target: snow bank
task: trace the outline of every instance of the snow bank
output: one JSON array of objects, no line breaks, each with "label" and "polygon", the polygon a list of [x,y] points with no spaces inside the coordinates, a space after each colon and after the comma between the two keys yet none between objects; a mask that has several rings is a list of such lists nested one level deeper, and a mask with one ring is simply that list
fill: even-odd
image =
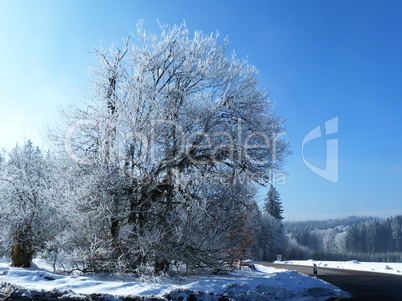
[{"label": "snow bank", "polygon": [[318,267],[322,267],[344,269],[352,270],[365,271],[394,274],[398,275],[402,275],[402,263],[365,262],[360,262],[356,260],[348,261],[320,261],[309,260],[305,261],[292,261],[276,262],[276,263],[297,265],[312,266],[315,261]]},{"label": "snow bank", "polygon": [[330,298],[345,298],[349,295],[334,286],[319,279],[306,276],[294,271],[278,269],[256,265],[257,271],[248,268],[225,275],[213,276],[185,277],[184,279],[177,280],[169,278],[159,279],[158,283],[149,283],[137,281],[121,281],[114,279],[102,280],[101,275],[81,276],[67,276],[57,275],[43,269],[48,267],[44,261],[35,260],[36,268],[25,269],[10,267],[9,262],[0,263],[0,283],[10,283],[28,290],[43,292],[55,291],[82,294],[104,294],[110,300],[119,300],[119,296],[155,296],[162,299],[179,300],[181,296],[188,296],[184,300],[188,299],[189,295],[193,295],[192,300],[218,300],[224,296],[229,300],[311,300],[313,296],[315,300],[326,300]]}]

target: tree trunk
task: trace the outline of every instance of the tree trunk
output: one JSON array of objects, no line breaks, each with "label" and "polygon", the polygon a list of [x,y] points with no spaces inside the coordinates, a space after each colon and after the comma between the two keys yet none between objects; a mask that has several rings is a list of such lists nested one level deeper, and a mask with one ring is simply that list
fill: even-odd
[{"label": "tree trunk", "polygon": [[111,226],[110,228],[112,239],[116,241],[118,239],[119,233],[120,228],[118,219],[116,217],[112,216],[111,219]]},{"label": "tree trunk", "polygon": [[169,263],[167,260],[162,260],[164,261],[158,261],[154,263],[154,270],[156,275],[160,275],[163,272],[167,272],[169,268],[170,264]]},{"label": "tree trunk", "polygon": [[26,234],[19,230],[15,233],[14,238],[12,252],[12,266],[17,267],[21,267],[26,268],[31,266],[32,258],[33,256]]}]

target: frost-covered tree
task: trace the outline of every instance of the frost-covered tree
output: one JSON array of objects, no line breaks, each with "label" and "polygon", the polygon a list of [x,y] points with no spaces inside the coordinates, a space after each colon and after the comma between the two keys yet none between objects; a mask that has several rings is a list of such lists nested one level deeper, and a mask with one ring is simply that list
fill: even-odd
[{"label": "frost-covered tree", "polygon": [[226,54],[227,38],[220,46],[219,35],[206,35],[201,32],[190,33],[184,24],[170,28],[162,24],[160,35],[146,33],[140,21],[135,37],[126,39],[123,47],[114,46],[107,50],[102,47],[95,49],[100,64],[94,68],[91,86],[91,103],[84,110],[74,107],[64,111],[65,127],[55,139],[87,174],[93,175],[99,206],[94,206],[86,214],[102,216],[99,227],[102,232],[102,250],[108,249],[113,258],[125,260],[123,265],[131,269],[152,265],[155,271],[166,270],[172,262],[180,261],[191,267],[209,266],[225,256],[224,250],[236,242],[229,239],[253,195],[253,186],[264,181],[265,175],[282,167],[283,159],[288,154],[288,144],[280,137],[284,129],[281,119],[276,116],[266,93],[259,88],[256,69],[245,61]]},{"label": "frost-covered tree", "polygon": [[0,176],[0,198],[1,212],[0,210],[1,243],[4,249],[9,250],[11,249],[13,265],[19,267],[29,267],[34,253],[45,248],[45,243],[54,236],[58,225],[56,210],[53,202],[55,199],[51,189],[52,183],[52,164],[49,158],[46,158],[38,148],[34,147],[30,141],[26,141],[22,146],[15,147],[11,152],[7,154],[6,158],[1,165]]},{"label": "frost-covered tree", "polygon": [[272,216],[276,219],[280,221],[284,220],[283,219],[283,215],[282,217],[283,210],[281,201],[280,196],[275,187],[271,184],[264,205],[264,209],[266,213]]}]

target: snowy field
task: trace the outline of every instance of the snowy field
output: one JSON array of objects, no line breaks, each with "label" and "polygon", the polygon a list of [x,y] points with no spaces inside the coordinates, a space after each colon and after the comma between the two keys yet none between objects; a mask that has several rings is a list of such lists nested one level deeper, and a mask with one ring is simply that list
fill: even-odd
[{"label": "snowy field", "polygon": [[366,271],[402,275],[402,263],[395,263],[373,262],[360,262],[355,260],[349,261],[320,261],[309,260],[305,261],[288,261],[276,262],[276,263],[296,265],[311,266],[316,262],[317,267],[345,269],[351,270]]},{"label": "snowy field", "polygon": [[[190,291],[202,291],[227,296],[233,300],[326,300],[331,297],[348,297],[348,294],[334,286],[316,278],[306,276],[294,271],[273,268],[256,265],[256,272],[248,268],[224,275],[217,276],[187,277],[178,279],[168,278],[157,278],[155,282],[140,282],[134,278],[123,281],[117,277],[97,275],[75,276],[63,276],[50,273],[51,267],[44,261],[36,258],[34,267],[27,269],[9,267],[11,262],[4,260],[0,263],[0,283],[10,283],[34,291],[51,291],[55,289],[59,291],[66,291],[66,295],[99,293],[108,295],[110,300],[118,300],[120,296],[136,295],[145,296],[151,295],[164,298],[168,293],[172,296],[178,296]],[[201,300],[219,300],[211,295],[205,295]]]}]

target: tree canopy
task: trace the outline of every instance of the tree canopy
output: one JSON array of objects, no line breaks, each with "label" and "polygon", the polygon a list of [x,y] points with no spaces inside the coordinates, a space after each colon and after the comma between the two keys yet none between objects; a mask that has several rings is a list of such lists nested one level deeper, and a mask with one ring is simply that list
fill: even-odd
[{"label": "tree canopy", "polygon": [[[172,265],[192,270],[203,268],[224,269],[226,263],[250,256],[257,244],[259,211],[254,199],[257,186],[265,183],[268,175],[281,169],[289,148],[283,137],[283,120],[277,116],[264,90],[260,89],[257,69],[234,54],[227,55],[228,38],[221,43],[218,34],[207,35],[198,31],[191,34],[185,24],[171,27],[162,25],[160,34],[147,33],[139,21],[136,35],[128,37],[122,46],[114,45],[110,48],[98,47],[95,52],[99,63],[93,68],[90,84],[90,100],[85,107],[71,106],[62,110],[61,126],[50,134],[57,151],[53,157],[46,158],[35,151],[24,153],[19,169],[26,177],[17,180],[23,184],[33,182],[27,196],[38,191],[44,195],[34,196],[36,207],[45,202],[62,221],[57,233],[43,239],[40,249],[59,262],[66,261],[84,271],[134,271],[140,273],[158,273],[172,270]],[[27,207],[32,198],[24,198],[29,216],[41,216]],[[11,156],[3,166],[8,173],[14,160]],[[23,236],[33,244],[33,233]],[[33,229],[33,220],[28,220],[29,229]],[[16,188],[14,182],[8,190]]]}]

